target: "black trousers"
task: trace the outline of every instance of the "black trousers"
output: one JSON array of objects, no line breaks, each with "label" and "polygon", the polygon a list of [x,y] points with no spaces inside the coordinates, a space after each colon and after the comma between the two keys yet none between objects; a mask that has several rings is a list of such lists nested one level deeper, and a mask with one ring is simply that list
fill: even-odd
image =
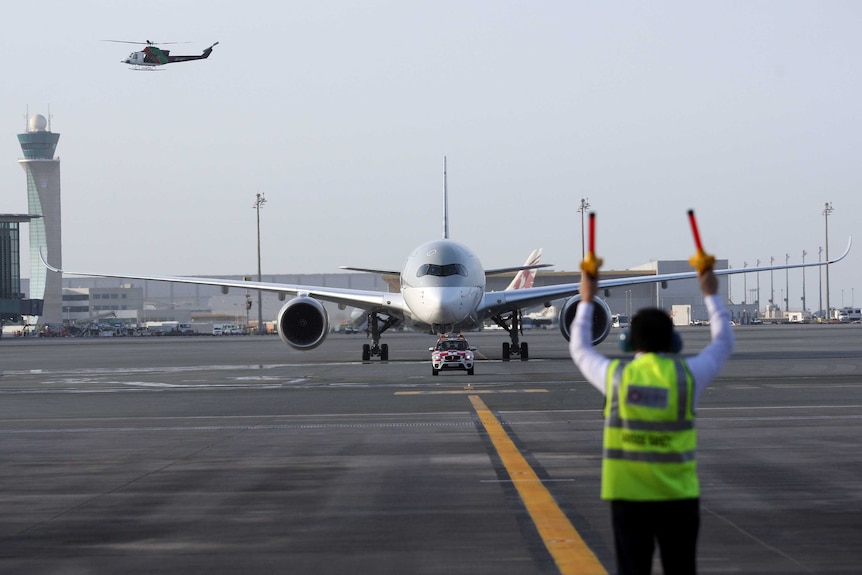
[{"label": "black trousers", "polygon": [[611,509],[615,543],[618,575],[650,575],[655,545],[659,546],[664,575],[696,575],[696,549],[700,520],[699,498],[668,501],[648,502],[615,500],[611,501]]}]

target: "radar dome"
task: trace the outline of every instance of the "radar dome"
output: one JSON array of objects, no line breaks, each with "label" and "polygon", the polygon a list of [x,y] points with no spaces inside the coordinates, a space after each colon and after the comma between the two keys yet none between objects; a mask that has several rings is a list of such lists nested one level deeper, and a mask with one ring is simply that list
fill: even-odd
[{"label": "radar dome", "polygon": [[46,118],[42,114],[37,114],[30,117],[29,122],[29,132],[42,132],[46,131],[48,123]]}]

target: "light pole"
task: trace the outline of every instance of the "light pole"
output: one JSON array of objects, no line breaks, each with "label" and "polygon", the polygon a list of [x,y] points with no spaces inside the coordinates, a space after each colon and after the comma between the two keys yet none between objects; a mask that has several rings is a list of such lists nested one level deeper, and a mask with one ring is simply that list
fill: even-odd
[{"label": "light pole", "polygon": [[[805,314],[807,309],[806,304],[806,297],[805,274],[805,266],[802,269],[802,302],[803,314]],[[802,260],[803,266],[805,263],[805,258],[807,253],[804,249],[802,252]]]},{"label": "light pole", "polygon": [[[823,310],[822,283],[822,271],[821,266],[818,266],[819,292],[818,314],[822,314]],[[822,263],[822,254],[823,250],[822,246],[818,246],[818,263]]]},{"label": "light pole", "polygon": [[580,202],[580,206],[578,210],[581,214],[581,222],[582,256],[582,261],[585,257],[585,243],[584,220],[584,216],[587,210],[591,206],[588,202],[588,198],[581,198]]},{"label": "light pole", "polygon": [[[784,300],[785,306],[785,314],[789,312],[789,269],[785,269],[786,281],[785,290],[784,294],[785,294]],[[785,265],[789,265],[789,259],[790,255],[787,253],[785,259]]]},{"label": "light pole", "polygon": [[[759,279],[760,273],[758,270],[756,279],[757,281],[757,291],[756,300],[755,302],[759,313],[760,295],[760,284]],[[760,268],[761,261],[762,260],[758,259],[756,261],[756,267]]]},{"label": "light pole", "polygon": [[828,244],[828,216],[832,213],[833,209],[831,202],[826,202],[823,212],[825,223],[825,255],[826,263],[825,267],[826,287],[826,310],[827,318],[831,319],[830,301],[829,278],[829,265],[828,263],[829,259]]},{"label": "light pole", "polygon": [[[257,269],[258,267],[257,277],[258,283],[262,282],[261,269],[261,252],[260,229],[260,209],[267,202],[263,193],[257,193],[255,202],[253,207],[256,211],[257,229]],[[257,308],[258,316],[258,334],[264,334],[265,332],[263,324],[262,303],[262,294],[261,290],[257,290],[258,296],[258,304]]]},{"label": "light pole", "polygon": [[[744,286],[743,291],[743,305],[747,305],[748,290],[747,289],[747,273],[744,272],[743,275]],[[743,267],[745,270],[747,267],[747,262],[744,262]]]},{"label": "light pole", "polygon": [[[732,293],[732,278],[728,278],[727,284],[728,286],[728,300],[729,304],[733,304]],[[732,269],[731,261],[730,263],[728,260],[728,268],[726,269]]]},{"label": "light pole", "polygon": [[[770,306],[770,312],[772,311],[772,307],[774,304],[774,270],[770,270],[770,298],[769,302]],[[772,266],[774,262],[774,257],[770,256],[770,266]]]}]

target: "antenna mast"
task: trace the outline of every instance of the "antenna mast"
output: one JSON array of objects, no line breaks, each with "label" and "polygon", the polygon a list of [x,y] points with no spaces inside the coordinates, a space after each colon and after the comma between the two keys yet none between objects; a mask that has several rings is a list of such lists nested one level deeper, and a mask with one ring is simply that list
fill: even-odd
[{"label": "antenna mast", "polygon": [[443,226],[443,239],[449,239],[448,218],[448,200],[447,177],[447,159],[444,155],[444,203]]}]

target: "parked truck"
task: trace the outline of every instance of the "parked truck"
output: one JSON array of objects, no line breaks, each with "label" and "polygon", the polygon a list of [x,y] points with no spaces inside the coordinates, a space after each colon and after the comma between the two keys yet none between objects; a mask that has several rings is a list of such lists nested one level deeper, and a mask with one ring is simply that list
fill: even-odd
[{"label": "parked truck", "polygon": [[691,305],[687,304],[676,304],[672,306],[672,312],[671,314],[674,326],[687,326],[692,324],[692,316]]}]

